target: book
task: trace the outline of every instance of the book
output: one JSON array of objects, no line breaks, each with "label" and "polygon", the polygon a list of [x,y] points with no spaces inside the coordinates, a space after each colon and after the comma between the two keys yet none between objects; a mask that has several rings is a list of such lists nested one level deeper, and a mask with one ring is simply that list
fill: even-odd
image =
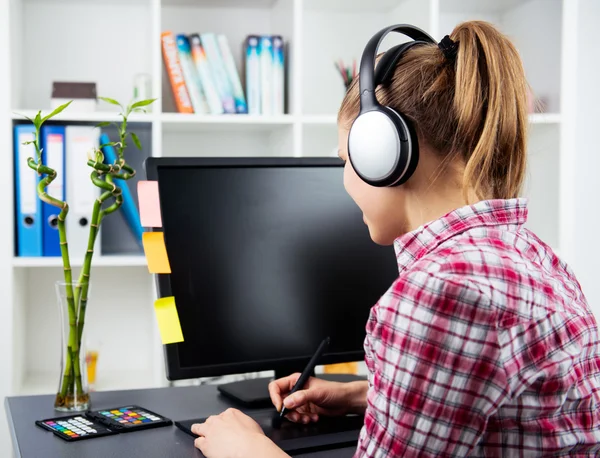
[{"label": "book", "polygon": [[285,69],[284,46],[283,38],[279,35],[272,36],[273,56],[273,72],[272,107],[273,114],[279,115],[284,113],[285,83]]},{"label": "book", "polygon": [[259,55],[260,71],[261,110],[261,115],[273,115],[273,104],[272,100],[273,94],[273,54],[272,37],[269,35],[262,35],[259,40],[259,47],[258,51]]},{"label": "book", "polygon": [[177,34],[176,39],[179,59],[186,87],[189,93],[194,112],[200,114],[205,114],[209,112],[209,109],[196,67],[192,60],[190,43],[186,35],[182,34]]},{"label": "book", "polygon": [[189,36],[189,38],[191,49],[192,60],[195,64],[206,99],[211,114],[221,114],[225,111],[212,74],[201,41],[199,34],[196,33]]},{"label": "book", "polygon": [[236,112],[244,114],[248,113],[248,108],[238,72],[231,52],[227,38],[224,34],[217,35],[217,40],[221,54],[228,77],[231,86],[236,108]]},{"label": "book", "polygon": [[260,66],[258,50],[259,38],[257,35],[250,35],[246,38],[245,45],[245,74],[247,101],[249,114],[255,115],[259,115],[261,111],[260,74]]},{"label": "book", "polygon": [[236,113],[235,103],[232,90],[225,67],[217,42],[215,33],[201,33],[200,37],[210,68],[217,86],[217,90],[222,101],[225,113],[234,114]]},{"label": "book", "polygon": [[170,31],[161,32],[161,39],[163,59],[166,71],[170,84],[174,98],[175,106],[179,113],[193,113],[194,111],[188,90],[187,89],[182,70],[178,55],[178,50],[174,34]]}]

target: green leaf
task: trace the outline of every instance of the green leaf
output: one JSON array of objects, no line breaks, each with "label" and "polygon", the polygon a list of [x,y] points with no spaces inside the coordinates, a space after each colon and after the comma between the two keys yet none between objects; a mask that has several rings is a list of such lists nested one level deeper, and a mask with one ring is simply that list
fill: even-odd
[{"label": "green leaf", "polygon": [[41,123],[45,123],[44,122],[60,113],[69,106],[72,102],[73,101],[70,101],[58,107],[48,115],[44,117],[41,121]]},{"label": "green leaf", "polygon": [[26,119],[30,121],[32,123],[34,122],[33,119],[32,119],[29,117],[20,113],[14,112],[12,112],[16,115],[21,116]]},{"label": "green leaf", "polygon": [[104,121],[106,122],[101,122],[94,127],[100,128],[105,127],[106,127],[112,124],[110,123],[112,122],[110,122]]},{"label": "green leaf", "polygon": [[140,107],[149,105],[158,99],[148,99],[146,100],[140,101],[133,104],[131,107],[133,109]]},{"label": "green leaf", "polygon": [[38,111],[38,112],[35,117],[33,122],[35,126],[35,127],[39,128],[41,125],[42,124],[41,111]]},{"label": "green leaf", "polygon": [[140,141],[138,137],[135,133],[131,132],[131,137],[136,147],[140,150],[142,149],[142,146]]},{"label": "green leaf", "polygon": [[24,142],[21,144],[26,145],[27,145],[35,143],[35,141],[26,141],[28,142]]},{"label": "green leaf", "polygon": [[116,142],[110,142],[102,144],[98,147],[101,149],[108,146],[114,146],[118,143]]},{"label": "green leaf", "polygon": [[99,99],[111,104],[119,106],[122,108],[121,104],[117,101],[113,99],[105,97],[98,97]]}]

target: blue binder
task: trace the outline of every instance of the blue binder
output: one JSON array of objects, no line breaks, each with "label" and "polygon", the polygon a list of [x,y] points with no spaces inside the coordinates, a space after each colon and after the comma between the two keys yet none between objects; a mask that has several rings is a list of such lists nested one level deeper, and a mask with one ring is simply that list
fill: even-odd
[{"label": "blue binder", "polygon": [[[141,246],[142,242],[142,238],[143,228],[140,221],[139,212],[136,206],[127,182],[124,180],[117,179],[114,183],[122,189],[123,201],[121,210],[130,228]],[[105,159],[105,163],[114,163],[117,158],[116,152],[112,146],[104,146],[102,149]],[[110,142],[110,139],[107,134],[102,133],[100,137],[100,145],[106,144]]]},{"label": "blue binder", "polygon": [[[65,200],[66,189],[65,170],[65,126],[53,126],[47,125],[42,127],[41,133],[43,149],[43,160],[45,164],[53,169],[57,172],[57,176],[46,190],[49,195],[60,200]],[[61,209],[43,201],[42,206],[43,230],[42,228],[43,240],[43,245],[42,250],[43,256],[61,256],[59,235],[58,228],[58,217]]]},{"label": "blue binder", "polygon": [[25,125],[15,125],[14,130],[15,181],[16,195],[16,218],[17,240],[17,256],[42,256],[42,203],[37,194],[37,186],[39,182],[39,175],[27,166],[27,157],[35,157],[35,148],[33,144],[23,145],[24,142],[33,141],[35,137],[35,127],[30,124]]}]

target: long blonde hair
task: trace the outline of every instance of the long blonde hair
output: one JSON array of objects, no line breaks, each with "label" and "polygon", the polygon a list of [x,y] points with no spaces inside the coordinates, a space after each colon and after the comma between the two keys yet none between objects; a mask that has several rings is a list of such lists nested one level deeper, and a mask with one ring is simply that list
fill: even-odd
[{"label": "long blonde hair", "polygon": [[[526,170],[527,114],[527,83],[519,54],[509,39],[488,22],[470,21],[458,25],[449,36],[459,47],[455,59],[447,59],[437,45],[414,46],[405,53],[396,69],[389,85],[377,87],[376,93],[378,101],[400,112],[412,121],[420,137],[447,161],[459,156],[464,162],[463,189],[465,200],[469,189],[473,189],[478,198],[516,198],[520,193]],[[348,128],[359,112],[359,76],[353,81],[344,98],[339,111],[338,122]]]}]

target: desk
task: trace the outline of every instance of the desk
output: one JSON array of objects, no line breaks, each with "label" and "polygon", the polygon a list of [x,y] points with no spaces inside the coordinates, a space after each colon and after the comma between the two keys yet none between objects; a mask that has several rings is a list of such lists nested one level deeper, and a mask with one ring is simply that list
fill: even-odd
[{"label": "desk", "polygon": [[[164,458],[199,458],[203,456],[193,445],[193,438],[180,430],[175,425],[160,428],[127,433],[70,443],[63,440],[35,425],[35,420],[49,418],[62,415],[53,409],[54,395],[49,395],[33,396],[11,397],[5,399],[5,408],[16,457],[29,458],[38,457],[51,458],[58,457],[114,458],[118,457],[139,458],[157,457]],[[92,394],[92,410],[131,404],[136,404],[163,415],[173,420],[180,420],[204,417],[219,413],[233,405],[219,395],[215,384],[202,386],[162,388],[153,389],[98,392]],[[354,452],[354,447],[299,455],[295,455],[300,457],[339,458],[351,458]]]}]

